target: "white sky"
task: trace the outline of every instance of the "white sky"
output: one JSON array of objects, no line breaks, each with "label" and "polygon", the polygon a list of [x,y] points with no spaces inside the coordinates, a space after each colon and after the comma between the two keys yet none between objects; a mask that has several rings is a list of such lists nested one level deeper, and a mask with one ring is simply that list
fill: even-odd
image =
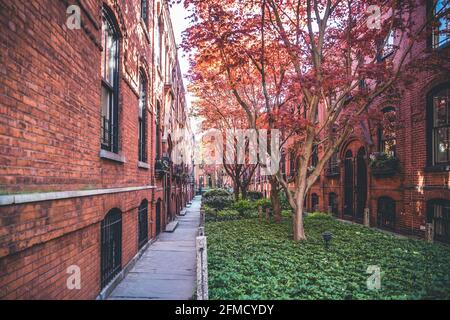
[{"label": "white sky", "polygon": [[[175,36],[176,42],[179,47],[182,42],[182,35],[183,31],[189,27],[189,22],[186,18],[189,16],[189,12],[185,9],[182,1],[180,4],[175,4],[170,8],[172,24]],[[189,69],[189,63],[187,58],[184,53],[184,51],[180,48],[178,51],[178,56],[180,64],[181,71],[183,75],[184,79],[184,84],[186,88],[186,97],[188,108],[188,110],[191,110],[191,105],[193,97],[187,89],[189,83],[185,76]],[[194,133],[196,133],[199,126],[199,122],[191,119],[191,126]]]}]

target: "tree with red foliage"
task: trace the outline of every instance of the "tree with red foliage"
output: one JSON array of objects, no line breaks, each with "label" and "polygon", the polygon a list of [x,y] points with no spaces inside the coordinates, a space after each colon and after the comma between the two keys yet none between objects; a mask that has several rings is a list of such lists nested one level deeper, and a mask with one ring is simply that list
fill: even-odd
[{"label": "tree with red foliage", "polygon": [[[428,16],[423,9],[431,1],[419,0],[283,0],[236,1],[226,0],[185,0],[185,6],[192,9],[192,26],[186,31],[184,48],[191,53],[192,72],[194,81],[205,76],[200,65],[214,65],[214,77],[222,76],[224,87],[230,90],[239,106],[243,109],[251,126],[257,128],[259,118],[269,128],[281,127],[294,133],[291,146],[299,160],[299,167],[295,176],[293,191],[289,186],[289,182],[279,171],[275,177],[283,187],[294,213],[294,240],[306,239],[303,224],[304,203],[307,192],[316,181],[329,160],[361,123],[367,123],[371,115],[371,104],[382,96],[399,94],[409,82],[417,66],[410,58],[411,51],[427,47],[418,45],[424,42],[429,30],[437,20],[448,13],[448,4],[436,13],[436,1],[432,1]],[[249,99],[247,95],[249,86],[255,89],[257,99]],[[321,158],[311,166],[315,150],[319,150]],[[399,45],[394,47],[389,40],[393,31]],[[433,61],[428,52],[423,52],[424,61]]]}]

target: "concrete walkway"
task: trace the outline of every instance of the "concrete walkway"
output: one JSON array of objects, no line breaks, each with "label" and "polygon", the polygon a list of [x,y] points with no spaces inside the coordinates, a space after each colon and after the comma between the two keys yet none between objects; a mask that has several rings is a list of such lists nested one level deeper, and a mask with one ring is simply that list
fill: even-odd
[{"label": "concrete walkway", "polygon": [[150,299],[181,300],[187,300],[193,298],[196,279],[196,255],[195,242],[199,226],[201,197],[197,196],[193,201],[191,207],[187,208],[186,215],[178,218],[179,224],[173,233],[161,233],[156,242],[149,247],[136,264],[122,281],[113,291],[108,299],[117,300],[124,299],[128,300],[133,299],[143,300]]}]

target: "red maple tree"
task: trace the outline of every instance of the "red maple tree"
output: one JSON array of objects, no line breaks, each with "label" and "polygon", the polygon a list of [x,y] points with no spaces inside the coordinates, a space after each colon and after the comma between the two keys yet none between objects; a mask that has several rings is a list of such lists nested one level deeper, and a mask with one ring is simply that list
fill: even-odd
[{"label": "red maple tree", "polygon": [[[220,86],[232,94],[237,106],[243,109],[251,128],[265,127],[282,129],[284,137],[289,136],[291,149],[300,162],[294,180],[294,189],[290,188],[289,183],[280,171],[271,178],[283,187],[294,213],[294,240],[301,240],[306,238],[303,226],[304,203],[307,192],[316,181],[330,159],[361,123],[368,123],[372,115],[370,106],[383,95],[399,95],[411,80],[414,70],[419,66],[414,62],[435,61],[422,45],[434,24],[448,13],[449,5],[444,5],[441,10],[436,10],[437,1],[413,0],[260,0],[248,1],[216,0],[185,0],[185,7],[192,9],[191,26],[185,33],[184,48],[190,53],[192,80],[205,82],[214,87],[216,79],[221,78]],[[410,55],[414,50],[423,52],[414,54],[425,59],[411,60]],[[311,165],[315,150],[322,156]],[[394,34],[399,46],[392,45],[391,40]],[[418,9],[428,7],[428,13]]]}]

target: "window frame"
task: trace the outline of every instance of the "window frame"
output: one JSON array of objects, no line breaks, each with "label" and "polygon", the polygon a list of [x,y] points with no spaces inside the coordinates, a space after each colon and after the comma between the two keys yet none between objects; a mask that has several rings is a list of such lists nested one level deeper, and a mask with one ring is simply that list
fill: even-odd
[{"label": "window frame", "polygon": [[328,161],[326,169],[326,176],[330,177],[331,176],[336,176],[340,174],[340,170],[339,165],[340,161],[339,160],[338,153],[336,152],[335,151]]},{"label": "window frame", "polygon": [[140,7],[140,17],[141,19],[144,23],[146,27],[148,27],[149,19],[149,0],[141,0]]},{"label": "window frame", "polygon": [[[440,92],[446,89],[450,99],[450,82],[445,82],[436,86],[430,90],[427,96],[427,121],[426,130],[427,168],[430,171],[450,171],[450,147],[447,151],[447,162],[436,162],[435,159],[436,156],[435,151],[435,146],[436,142],[435,135],[435,130],[439,128],[443,128],[447,127],[450,131],[450,123],[449,119],[447,125],[443,126],[435,127],[435,118],[434,97]],[[450,115],[448,114],[450,111],[447,104],[447,120]],[[446,102],[449,104],[450,102]]]},{"label": "window frame", "polygon": [[312,148],[311,157],[311,166],[313,167],[317,167],[319,160],[319,149],[317,144],[314,144]]},{"label": "window frame", "polygon": [[[378,151],[381,152],[386,153],[386,142],[391,141],[395,141],[394,148],[392,156],[396,156],[397,154],[397,132],[395,129],[395,136],[390,138],[385,138],[384,131],[385,129],[383,123],[381,123],[378,129]],[[384,116],[389,112],[395,112],[394,128],[395,127],[397,126],[397,110],[395,107],[391,106],[386,106],[388,107],[384,107],[381,111],[383,115],[383,119],[384,121]]]},{"label": "window frame", "polygon": [[[378,49],[377,58],[378,62],[382,62],[383,61],[394,54],[395,50],[396,30],[392,28],[386,36],[380,44],[379,42]],[[392,44],[390,44],[389,38],[390,40],[392,37]]]},{"label": "window frame", "polygon": [[141,70],[139,75],[140,79],[139,84],[139,100],[138,123],[138,158],[140,162],[147,163],[148,159],[147,152],[147,118],[148,96],[148,82],[144,72]]},{"label": "window frame", "polygon": [[161,121],[160,117],[161,109],[161,104],[159,100],[156,101],[155,122],[156,135],[155,140],[155,154],[156,160],[161,160]]},{"label": "window frame", "polygon": [[[120,88],[119,80],[120,78],[120,45],[121,37],[117,23],[111,11],[107,8],[103,6],[102,13],[102,31],[106,22],[109,28],[113,31],[113,38],[116,48],[115,66],[113,76],[114,83],[112,84],[105,78],[107,63],[107,50],[104,45],[107,40],[106,33],[102,33],[102,39],[101,41],[103,49],[101,56],[102,71],[101,78],[101,86],[102,90],[101,99],[101,128],[102,132],[101,137],[101,149],[118,154],[119,152],[119,110]],[[103,102],[104,104],[103,90],[106,90],[109,99],[107,116],[103,112]]]},{"label": "window frame", "polygon": [[[450,46],[450,35],[449,33],[442,43],[438,40],[439,38],[439,34],[440,33],[436,32],[436,27],[431,26],[430,28],[430,32],[429,37],[428,46],[434,50],[439,50],[447,47]],[[436,17],[438,12],[436,12],[438,5],[434,6],[433,0],[429,0],[428,3],[428,9],[427,7],[428,17],[430,14],[433,16],[433,20],[436,20]],[[430,12],[433,7],[434,9],[432,13]],[[442,18],[436,21],[439,21],[445,17],[440,17]],[[448,2],[447,5],[450,5],[450,2]],[[450,8],[449,6],[447,10],[449,10]],[[442,0],[437,0],[438,2]]]}]

